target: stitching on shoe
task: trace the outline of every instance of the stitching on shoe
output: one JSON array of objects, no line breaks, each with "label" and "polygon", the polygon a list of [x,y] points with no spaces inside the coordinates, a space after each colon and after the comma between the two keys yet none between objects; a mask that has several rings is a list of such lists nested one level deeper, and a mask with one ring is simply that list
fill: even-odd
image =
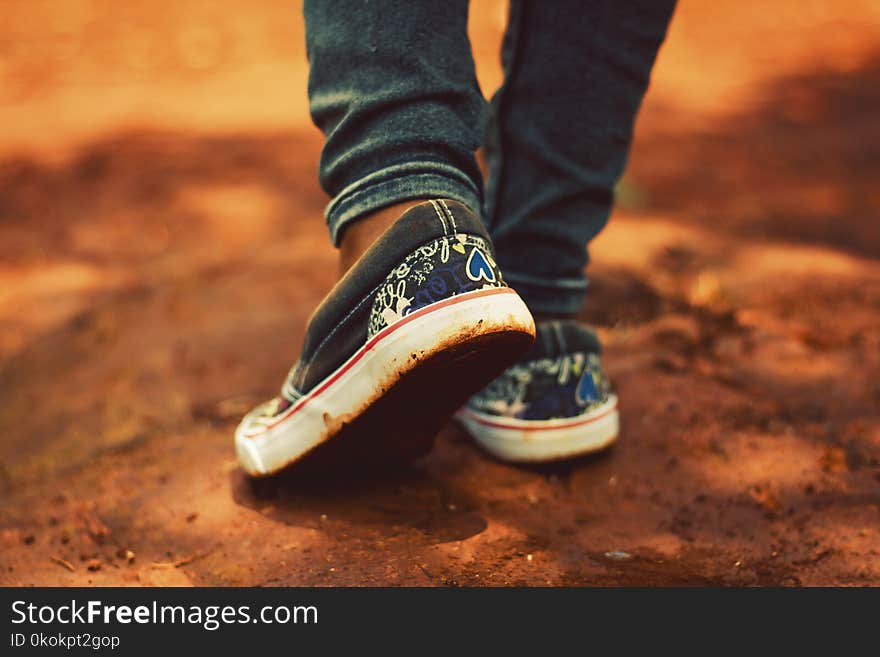
[{"label": "stitching on shoe", "polygon": [[372,298],[385,281],[384,281],[372,289],[352,310],[347,313],[325,337],[318,345],[310,358],[305,363],[302,368],[297,382],[298,386],[301,386],[306,373],[314,362],[317,356],[327,342],[364,304]]},{"label": "stitching on shoe", "polygon": [[437,202],[433,200],[429,200],[436,213],[440,221],[443,231],[444,236],[448,236],[448,228],[443,214]]},{"label": "stitching on shoe", "polygon": [[453,235],[456,235],[458,232],[453,213],[448,206],[445,200],[441,199],[440,203],[444,209],[448,217],[451,222],[452,226]]}]

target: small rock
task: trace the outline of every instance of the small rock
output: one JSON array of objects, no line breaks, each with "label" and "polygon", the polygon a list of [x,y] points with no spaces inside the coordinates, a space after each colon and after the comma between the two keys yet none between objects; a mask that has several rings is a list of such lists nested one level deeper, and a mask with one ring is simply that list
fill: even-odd
[{"label": "small rock", "polygon": [[609,559],[621,561],[630,559],[633,556],[625,551],[615,550],[606,552],[604,556]]}]

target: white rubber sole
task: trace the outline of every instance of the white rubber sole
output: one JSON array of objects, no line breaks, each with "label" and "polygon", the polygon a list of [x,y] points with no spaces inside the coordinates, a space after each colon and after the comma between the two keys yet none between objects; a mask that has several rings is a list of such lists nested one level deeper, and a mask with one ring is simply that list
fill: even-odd
[{"label": "white rubber sole", "polygon": [[534,320],[522,299],[511,288],[493,288],[461,294],[418,310],[389,326],[372,338],[343,364],[310,392],[270,423],[255,422],[255,410],[245,417],[235,431],[236,453],[243,468],[249,475],[260,476],[276,472],[335,435],[342,427],[363,413],[404,375],[432,357],[454,347],[496,333],[522,332],[535,336]]},{"label": "white rubber sole", "polygon": [[540,421],[501,417],[482,413],[469,408],[461,408],[455,416],[479,445],[499,459],[514,462],[543,462],[575,457],[603,450],[615,441],[619,432],[619,417],[617,409],[617,396],[612,394],[607,401],[589,413],[575,418],[563,418]]}]

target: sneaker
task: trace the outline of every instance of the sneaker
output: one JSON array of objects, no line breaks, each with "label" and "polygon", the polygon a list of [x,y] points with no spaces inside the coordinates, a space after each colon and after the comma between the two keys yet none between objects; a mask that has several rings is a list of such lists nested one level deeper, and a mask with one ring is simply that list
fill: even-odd
[{"label": "sneaker", "polygon": [[522,361],[512,366],[469,401],[456,416],[473,438],[490,453],[503,460],[519,462],[542,462],[578,456],[604,449],[616,440],[619,429],[617,398],[600,366],[600,345],[595,333],[573,321],[539,323],[535,344]]},{"label": "sneaker", "polygon": [[468,398],[524,355],[535,339],[534,321],[522,299],[505,283],[494,259],[491,242],[479,218],[459,203],[435,199],[410,208],[376,241],[329,293],[310,318],[300,358],[290,371],[278,396],[247,413],[235,432],[236,453],[243,468],[250,475],[266,475],[334,445],[334,457],[353,462],[393,459],[393,452],[421,453],[430,447],[434,434]]}]

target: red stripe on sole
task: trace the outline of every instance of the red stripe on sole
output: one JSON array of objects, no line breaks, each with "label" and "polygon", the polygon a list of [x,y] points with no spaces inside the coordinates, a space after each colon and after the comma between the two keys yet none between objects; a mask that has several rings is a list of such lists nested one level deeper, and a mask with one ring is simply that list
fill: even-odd
[{"label": "red stripe on sole", "polygon": [[[521,425],[515,425],[487,419],[467,409],[463,409],[459,412],[474,421],[487,426],[498,428],[522,431],[536,431],[551,430],[574,427],[589,424],[597,421],[605,417],[617,409],[617,402],[615,404],[596,416],[580,420],[575,420],[571,422],[558,424],[551,426],[530,427]],[[528,420],[524,420],[521,422],[528,422]]]},{"label": "red stripe on sole", "polygon": [[316,398],[358,362],[367,352],[396,331],[412,321],[446,307],[471,300],[477,298],[500,294],[516,294],[511,288],[503,287],[466,293],[429,305],[410,314],[377,334],[366,343],[345,363],[313,390],[284,412],[279,418],[259,432],[245,435],[249,439],[265,433],[291,417],[308,403]]}]

